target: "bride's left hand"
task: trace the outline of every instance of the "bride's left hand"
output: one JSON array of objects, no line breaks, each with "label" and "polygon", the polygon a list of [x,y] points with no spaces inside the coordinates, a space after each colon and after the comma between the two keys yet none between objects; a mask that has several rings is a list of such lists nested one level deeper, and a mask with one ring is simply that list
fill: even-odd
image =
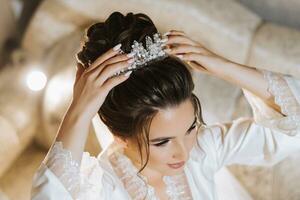
[{"label": "bride's left hand", "polygon": [[192,68],[204,73],[211,75],[221,76],[224,70],[223,66],[232,61],[230,61],[210,51],[203,46],[199,43],[189,38],[185,33],[181,31],[172,30],[167,32],[165,36],[168,37],[168,41],[166,42],[167,48],[166,50],[168,54],[174,55],[178,57],[182,60],[187,62]]}]

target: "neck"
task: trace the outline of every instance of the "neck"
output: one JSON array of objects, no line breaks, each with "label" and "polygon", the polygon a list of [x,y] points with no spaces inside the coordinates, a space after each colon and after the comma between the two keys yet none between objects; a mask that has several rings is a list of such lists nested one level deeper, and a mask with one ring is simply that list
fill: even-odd
[{"label": "neck", "polygon": [[[143,176],[147,177],[149,184],[154,184],[162,181],[163,175],[159,172],[156,170],[152,168],[147,164],[145,168],[140,172]],[[136,158],[139,158],[139,155],[136,154],[136,151],[131,151],[127,148],[125,148],[124,151],[124,155],[126,155],[131,161],[135,167],[139,170],[142,166],[140,161],[141,160]]]}]

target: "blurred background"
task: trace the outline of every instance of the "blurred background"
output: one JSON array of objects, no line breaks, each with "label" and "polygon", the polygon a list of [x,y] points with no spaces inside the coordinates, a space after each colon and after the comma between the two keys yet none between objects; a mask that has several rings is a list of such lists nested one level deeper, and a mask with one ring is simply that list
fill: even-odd
[{"label": "blurred background", "polygon": [[[0,0],[0,187],[0,200],[30,200],[30,191],[32,176],[46,154],[57,131],[60,122],[71,100],[73,83],[76,71],[75,55],[79,48],[85,29],[90,23],[104,20],[114,11],[119,11],[125,14],[129,12],[137,13],[142,12],[150,16],[161,32],[165,32],[171,29],[183,30],[192,38],[198,41],[211,50],[236,62],[259,68],[290,75],[300,78],[300,0],[294,0],[150,0],[85,0]],[[234,192],[243,194],[243,199],[272,200],[300,200],[300,172],[299,168],[300,160],[300,154],[294,154],[272,167],[254,167],[238,165],[232,165],[222,170],[216,177],[219,190],[227,193]],[[207,123],[229,121],[241,116],[252,116],[252,112],[240,89],[228,83],[206,75],[193,73],[193,77],[196,85],[195,91],[202,103],[204,119]],[[86,148],[92,155],[97,155],[102,150],[95,136],[95,129],[91,128]],[[231,189],[226,183],[229,179],[236,183]]]}]

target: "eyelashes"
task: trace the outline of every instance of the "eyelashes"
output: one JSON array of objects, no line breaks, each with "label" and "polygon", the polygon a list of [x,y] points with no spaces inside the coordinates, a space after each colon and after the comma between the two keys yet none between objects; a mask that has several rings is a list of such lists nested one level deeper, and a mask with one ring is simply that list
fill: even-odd
[{"label": "eyelashes", "polygon": [[152,145],[156,146],[164,146],[168,141],[169,143],[169,140],[165,140],[165,141],[155,144]]},{"label": "eyelashes", "polygon": [[[155,146],[161,147],[166,145],[170,140],[165,140],[159,143],[153,144]],[[192,131],[192,130],[196,128],[196,125],[193,125],[187,134],[188,136]]]}]

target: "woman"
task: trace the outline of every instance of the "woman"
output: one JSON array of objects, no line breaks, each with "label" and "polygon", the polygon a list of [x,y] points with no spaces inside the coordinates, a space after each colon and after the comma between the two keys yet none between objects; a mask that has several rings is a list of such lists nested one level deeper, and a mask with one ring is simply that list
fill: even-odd
[{"label": "woman", "polygon": [[[141,199],[217,199],[213,177],[222,166],[233,163],[257,165],[271,165],[281,160],[288,155],[300,149],[300,123],[299,82],[291,77],[266,71],[262,71],[232,62],[207,50],[197,42],[190,39],[183,31],[171,31],[165,34],[165,38],[157,38],[157,29],[149,17],[143,14],[135,14],[129,13],[125,16],[116,11],[103,23],[96,23],[87,30],[87,39],[77,57],[79,62],[74,87],[73,99],[63,119],[54,142],[45,159],[36,173],[33,181],[32,200],[43,199]],[[197,71],[209,74],[228,81],[241,87],[253,110],[254,118],[241,117],[229,123],[218,123],[207,126],[202,118],[200,101],[193,92],[194,85],[189,67]],[[91,119],[97,113],[114,136],[114,142],[100,153],[97,158],[83,152]],[[146,53],[139,43],[150,48]],[[148,36],[153,36],[154,42],[149,40]]]}]

